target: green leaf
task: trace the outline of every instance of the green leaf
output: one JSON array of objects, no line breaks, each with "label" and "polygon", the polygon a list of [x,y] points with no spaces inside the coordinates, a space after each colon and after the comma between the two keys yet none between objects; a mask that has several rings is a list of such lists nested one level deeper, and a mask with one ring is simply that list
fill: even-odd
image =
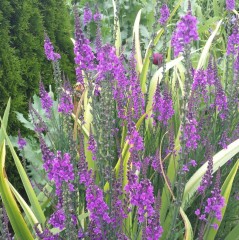
[{"label": "green leaf", "polygon": [[[208,162],[207,161],[204,165],[199,168],[189,180],[186,184],[185,188],[181,208],[185,209],[186,204],[192,197],[196,191],[199,186],[203,176],[205,173],[207,169]],[[224,149],[215,154],[213,158],[213,173],[217,171],[219,167],[221,167],[226,163],[239,152],[239,139],[228,145],[227,149]]]},{"label": "green leaf", "polygon": [[25,201],[17,191],[8,180],[8,184],[12,192],[21,206],[25,213],[27,218],[33,229],[37,225],[40,232],[42,232],[42,230],[36,217],[29,206],[27,204]]},{"label": "green leaf", "polygon": [[46,194],[46,193],[50,195],[53,189],[48,183],[44,186],[44,187],[42,191],[42,192],[39,193],[37,197],[43,211],[44,209],[45,211],[45,209],[52,199],[47,197]]},{"label": "green leaf", "polygon": [[135,49],[136,53],[135,57],[137,62],[137,68],[140,74],[140,71],[141,73],[143,67],[142,60],[140,44],[139,26],[140,22],[141,12],[142,10],[140,9],[136,17],[133,29],[133,36],[135,43]]},{"label": "green leaf", "polygon": [[[166,214],[169,208],[170,204],[170,200],[171,198],[170,193],[167,186],[165,185],[164,185],[161,198],[161,205],[160,216],[161,222],[164,222],[165,220]],[[179,156],[177,153],[177,156],[172,155],[169,160],[169,163],[167,171],[167,176],[173,188],[175,182],[178,166],[178,162]],[[175,140],[175,145],[178,150],[181,147],[179,146],[180,140],[180,131],[178,131],[177,137]]]},{"label": "green leaf", "polygon": [[185,234],[184,239],[187,240],[193,240],[193,232],[191,224],[187,216],[181,207],[180,208],[180,213],[184,223],[185,227]]},{"label": "green leaf", "polygon": [[31,130],[34,130],[34,128],[33,124],[24,117],[22,113],[16,112],[15,112],[17,116],[17,119],[27,128]]},{"label": "green leaf", "polygon": [[208,54],[212,43],[214,38],[215,38],[216,35],[222,22],[222,20],[220,20],[217,25],[216,28],[211,35],[207,41],[202,52],[198,63],[197,70],[201,69],[204,65],[207,59]]},{"label": "green leaf", "polygon": [[230,233],[226,236],[225,240],[239,240],[239,225],[236,225]]},{"label": "green leaf", "polygon": [[[2,119],[3,124],[5,125],[3,126],[7,126],[8,122],[9,115],[10,109],[10,107],[11,99],[9,98],[6,109],[5,110],[4,115]],[[0,145],[1,145],[4,139],[4,136],[2,127],[1,126],[0,133]]]},{"label": "green leaf", "polygon": [[[234,180],[236,174],[238,170],[239,164],[239,160],[237,160],[227,177],[221,189],[221,195],[224,197],[225,201],[225,206],[222,210],[222,219],[223,219],[227,206],[228,201],[230,196],[231,190]],[[214,240],[217,233],[217,232],[218,231],[211,227],[211,228],[207,229],[209,230],[205,233],[204,238],[207,239]],[[211,219],[211,224],[215,223],[218,224],[218,228],[220,227],[221,221],[220,222],[215,218]]]},{"label": "green leaf", "polygon": [[38,201],[35,193],[33,189],[26,173],[21,163],[9,138],[6,132],[4,125],[2,123],[2,128],[8,145],[10,149],[12,155],[16,166],[22,181],[23,185],[25,189],[30,202],[33,209],[33,211],[36,216],[38,220],[41,224],[44,224],[46,219],[40,205]]},{"label": "green leaf", "polygon": [[29,230],[18,207],[14,197],[10,189],[5,171],[5,163],[6,151],[5,142],[4,139],[2,145],[1,143],[0,154],[0,189],[1,197],[3,204],[5,208],[10,221],[12,227],[17,237],[17,238],[22,239],[32,240],[34,239]]}]

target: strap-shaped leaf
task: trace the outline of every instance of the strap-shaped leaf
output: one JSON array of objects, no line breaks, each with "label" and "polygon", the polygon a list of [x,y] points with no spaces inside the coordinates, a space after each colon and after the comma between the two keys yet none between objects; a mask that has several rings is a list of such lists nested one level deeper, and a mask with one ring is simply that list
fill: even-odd
[{"label": "strap-shaped leaf", "polygon": [[133,32],[133,38],[135,42],[135,54],[136,52],[135,56],[137,63],[137,71],[138,69],[139,73],[141,73],[143,65],[142,62],[141,50],[140,45],[140,41],[139,26],[140,22],[141,14],[142,9],[140,9],[137,15],[134,23]]},{"label": "strap-shaped leaf", "polygon": [[226,236],[225,240],[239,240],[239,225],[236,225],[230,233]]},{"label": "strap-shaped leaf", "polygon": [[[10,98],[7,104],[7,106],[5,110],[4,115],[2,119],[2,121],[5,127],[6,125],[7,127],[9,115],[10,110],[10,106],[11,100]],[[3,129],[1,127],[0,129],[0,145],[1,145],[4,139]]]},{"label": "strap-shaped leaf", "polygon": [[201,54],[198,64],[197,69],[201,69],[204,65],[207,59],[207,58],[209,51],[210,48],[214,38],[215,38],[216,35],[222,22],[222,20],[220,20],[217,25],[216,28],[208,39]]},{"label": "strap-shaped leaf", "polygon": [[40,205],[36,195],[32,187],[29,179],[21,163],[9,138],[6,132],[5,127],[2,122],[2,127],[5,138],[9,147],[14,160],[16,166],[18,171],[24,187],[32,207],[34,213],[38,220],[43,225],[46,219]]},{"label": "strap-shaped leaf", "polygon": [[180,213],[183,220],[184,221],[185,231],[184,239],[187,240],[193,240],[193,232],[191,224],[187,216],[183,210],[184,209],[180,208]]},{"label": "strap-shaped leaf", "polygon": [[14,197],[9,187],[7,177],[5,171],[5,163],[6,151],[5,142],[4,139],[0,149],[0,191],[3,204],[5,208],[11,224],[15,233],[18,238],[18,239],[22,239],[33,240],[34,239],[29,230],[18,207]]},{"label": "strap-shaped leaf", "polygon": [[[203,176],[205,173],[207,169],[208,162],[207,161],[204,165],[199,168],[189,180],[186,184],[185,188],[181,207],[184,209],[186,205],[186,202],[189,201],[196,191],[199,186]],[[226,163],[239,152],[239,139],[228,145],[227,149],[224,149],[215,154],[213,158],[213,173],[217,171],[219,167],[223,166]]]},{"label": "strap-shaped leaf", "polygon": [[35,226],[38,226],[39,231],[43,231],[42,230],[36,217],[29,206],[28,205],[18,192],[8,180],[8,184],[12,192],[21,206],[25,213],[27,218],[33,229],[34,229]]}]

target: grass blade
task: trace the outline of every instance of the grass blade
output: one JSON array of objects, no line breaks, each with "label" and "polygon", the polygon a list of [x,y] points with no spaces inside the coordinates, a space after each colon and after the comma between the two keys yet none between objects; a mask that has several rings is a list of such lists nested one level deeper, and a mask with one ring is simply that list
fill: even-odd
[{"label": "grass blade", "polygon": [[135,49],[136,53],[135,57],[137,62],[137,70],[138,70],[140,74],[141,72],[143,67],[142,60],[140,44],[139,26],[140,23],[141,13],[142,10],[140,9],[136,17],[133,29],[133,38],[135,41]]},{"label": "grass blade", "polygon": [[207,41],[202,52],[198,63],[197,70],[201,69],[204,65],[207,59],[207,58],[209,51],[210,48],[214,38],[215,38],[216,35],[218,31],[221,24],[222,24],[222,20],[220,20],[217,25],[216,28],[211,35]]},{"label": "grass blade", "polygon": [[8,145],[10,149],[12,155],[16,166],[22,181],[23,185],[25,189],[30,202],[34,213],[40,223],[44,224],[46,220],[45,216],[42,210],[36,195],[32,187],[28,177],[19,159],[11,142],[6,132],[4,125],[2,123],[2,128]]},{"label": "grass blade", "polygon": [[5,208],[10,221],[12,227],[17,237],[17,238],[22,239],[32,240],[34,239],[29,230],[18,207],[14,197],[10,189],[5,171],[5,165],[6,149],[5,142],[4,139],[2,145],[1,143],[0,154],[0,189],[1,197],[3,204]]},{"label": "grass blade", "polygon": [[[191,198],[194,194],[199,186],[203,176],[205,173],[207,169],[207,163],[208,165],[207,161],[204,165],[199,168],[189,180],[186,184],[184,192],[184,194],[181,207],[185,209],[186,202],[191,199]],[[228,161],[239,152],[239,139],[228,145],[227,149],[224,149],[214,155],[213,160],[213,173],[217,171],[219,167],[223,166]]]}]

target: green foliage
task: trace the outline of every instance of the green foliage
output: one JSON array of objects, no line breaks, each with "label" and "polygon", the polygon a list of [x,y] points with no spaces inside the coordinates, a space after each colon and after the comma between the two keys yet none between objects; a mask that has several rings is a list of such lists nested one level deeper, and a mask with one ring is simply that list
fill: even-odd
[{"label": "green foliage", "polygon": [[[52,70],[44,54],[44,31],[46,31],[59,48],[55,49],[60,52],[62,57],[61,66],[64,74],[68,76],[72,83],[75,81],[72,44],[70,38],[72,35],[72,27],[70,23],[67,7],[65,1],[51,0],[53,1],[27,0],[1,0],[0,3],[0,84],[0,114],[2,115],[8,99],[12,97],[12,104],[8,129],[9,134],[16,134],[20,127],[24,135],[27,132],[17,120],[15,111],[19,111],[25,115],[27,111],[29,99],[32,97],[34,92],[38,92],[39,81],[40,77],[44,83],[53,84]],[[8,159],[6,169],[11,169],[10,180],[13,184],[19,182],[14,164],[12,160]],[[17,189],[22,193],[21,185],[17,185]]]}]

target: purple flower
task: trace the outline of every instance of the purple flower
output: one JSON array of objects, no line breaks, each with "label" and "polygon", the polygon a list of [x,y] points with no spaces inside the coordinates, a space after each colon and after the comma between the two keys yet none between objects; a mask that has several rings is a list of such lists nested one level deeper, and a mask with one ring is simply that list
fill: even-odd
[{"label": "purple flower", "polygon": [[60,209],[58,210],[52,214],[49,220],[49,223],[55,228],[60,228],[58,229],[63,230],[65,226],[66,217],[64,212],[63,209]]},{"label": "purple flower", "polygon": [[197,31],[197,21],[196,17],[191,15],[191,12],[188,12],[188,14],[182,17],[180,21],[177,24],[177,26],[175,31],[173,34],[172,38],[171,43],[174,49],[174,55],[178,57],[179,53],[184,51],[185,45],[189,44],[194,40],[198,40],[199,38]]},{"label": "purple flower", "polygon": [[153,187],[149,179],[143,179],[139,184],[138,181],[137,182],[138,178],[132,171],[129,171],[127,175],[128,175],[128,183],[125,187],[125,191],[129,194],[131,204],[137,206],[138,208],[137,213],[138,211],[138,220],[140,223],[144,222],[145,215],[147,212],[147,217],[149,217],[153,216],[154,212],[155,212],[153,207],[154,199],[153,191]]},{"label": "purple flower", "polygon": [[144,146],[142,137],[141,137],[136,129],[134,129],[129,139],[130,148],[130,152],[134,151],[132,150],[136,151],[140,151],[144,149]]},{"label": "purple flower", "polygon": [[190,160],[189,164],[194,167],[198,166],[197,165],[197,162],[194,160]]},{"label": "purple flower", "polygon": [[50,180],[52,180],[55,182],[56,188],[56,193],[59,197],[61,193],[61,189],[63,182],[67,183],[68,187],[70,191],[74,191],[74,189],[72,183],[71,183],[74,179],[74,171],[72,163],[71,165],[70,154],[68,153],[64,153],[66,154],[62,155],[61,151],[57,151],[57,156],[53,159],[52,164],[52,168],[48,175]]},{"label": "purple flower", "polygon": [[93,184],[92,184],[87,187],[86,191],[86,195],[87,209],[89,210],[90,216],[90,220],[94,226],[93,230],[94,234],[100,237],[104,236],[103,235],[103,224],[107,224],[111,223],[111,220],[108,213],[108,207],[104,200],[103,196],[103,192],[97,185]]},{"label": "purple flower", "polygon": [[226,9],[229,11],[233,11],[231,10],[235,9],[235,0],[226,0]]},{"label": "purple flower", "polygon": [[[203,210],[203,214],[199,213],[201,212],[199,210],[196,215],[199,216],[199,219],[204,221],[208,221],[205,219],[209,217],[211,218],[215,218],[214,217],[219,221],[223,220],[222,219],[222,209],[225,205],[225,201],[224,197],[221,196],[220,183],[220,168],[217,173],[215,185],[212,191],[211,192],[211,197],[209,197],[206,201],[206,203]],[[213,223],[212,227],[219,227],[214,224]]]},{"label": "purple flower", "polygon": [[217,83],[216,84],[216,89],[215,104],[217,107],[217,108],[220,113],[219,114],[220,117],[223,121],[226,118],[228,110],[227,97],[223,89],[222,88],[221,84],[218,79]]},{"label": "purple flower", "polygon": [[50,150],[47,146],[44,140],[41,135],[39,137],[41,150],[42,154],[42,158],[44,163],[43,162],[43,167],[47,173],[51,172],[52,170],[52,164],[53,160],[55,157],[54,153],[51,151]]},{"label": "purple flower", "polygon": [[77,7],[74,8],[75,24],[75,42],[74,49],[76,68],[75,67],[77,82],[81,82],[79,83],[84,84],[82,72],[82,70],[87,71],[89,70],[93,70],[95,66],[94,61],[94,55],[90,46],[90,43],[88,39],[86,39],[82,31],[80,23],[80,20]]},{"label": "purple flower", "polygon": [[94,70],[95,66],[94,62],[94,58],[95,58],[91,48],[89,44],[89,43],[88,39],[85,39],[85,43],[84,43],[81,45],[80,46],[78,42],[75,42],[74,52],[75,54],[75,63],[80,66],[81,70]]},{"label": "purple flower", "polygon": [[97,147],[96,143],[97,144],[91,131],[90,132],[88,144],[88,148],[87,149],[92,152],[93,156],[93,158],[91,159],[96,160],[96,155]]},{"label": "purple flower", "polygon": [[102,18],[101,14],[98,12],[98,8],[97,7],[96,12],[93,17],[94,21],[97,22],[101,20]]},{"label": "purple flower", "polygon": [[208,187],[212,184],[212,180],[213,166],[213,158],[212,153],[213,155],[212,148],[210,145],[206,147],[206,150],[205,159],[208,159],[208,163],[206,172],[203,177],[201,181],[200,186],[198,188],[198,192],[201,194],[205,192]]},{"label": "purple flower", "polygon": [[45,34],[44,46],[45,54],[48,60],[55,61],[61,58],[60,54],[54,52],[54,48],[51,42],[50,41],[49,36],[48,38],[47,34]]},{"label": "purple flower", "polygon": [[60,100],[58,107],[58,112],[62,112],[63,114],[70,115],[72,112],[74,108],[71,95],[71,89],[69,88],[69,84],[67,83],[65,83],[64,89],[61,93]]},{"label": "purple flower", "polygon": [[219,228],[218,224],[215,223],[211,225],[215,230],[218,230],[218,226]]},{"label": "purple flower", "polygon": [[84,9],[84,25],[87,25],[90,21],[91,23],[92,17],[92,12],[90,8],[89,7],[89,3],[87,3]]},{"label": "purple flower", "polygon": [[53,101],[49,94],[46,91],[42,82],[40,82],[40,88],[39,86],[40,92],[40,94],[42,107],[45,111],[46,113],[46,115],[49,119],[51,116],[51,109],[53,105]]},{"label": "purple flower", "polygon": [[173,103],[170,93],[168,91],[166,85],[165,87],[163,97],[160,92],[160,87],[158,84],[156,89],[153,101],[153,110],[154,114],[152,116],[156,118],[157,120],[161,122],[166,126],[168,122],[169,118],[170,120],[174,114]]},{"label": "purple flower", "polygon": [[238,24],[234,24],[236,25],[234,26],[232,34],[229,36],[227,46],[227,55],[233,54],[232,55],[236,54],[236,50],[238,49],[239,45],[239,37]]},{"label": "purple flower", "polygon": [[18,142],[17,142],[19,150],[23,150],[27,143],[26,142],[24,138],[22,138],[20,131],[19,129],[18,134]]},{"label": "purple flower", "polygon": [[162,8],[160,9],[160,13],[161,15],[159,21],[161,25],[165,25],[170,15],[170,12],[168,7],[167,4],[163,4]]},{"label": "purple flower", "polygon": [[189,172],[189,169],[187,165],[183,165],[182,170],[184,172]]},{"label": "purple flower", "polygon": [[182,138],[183,138],[186,144],[186,146],[188,149],[189,150],[193,150],[197,149],[198,143],[198,142],[200,139],[200,135],[198,133],[197,128],[198,124],[196,119],[192,117],[189,116],[185,125],[183,136]]},{"label": "purple flower", "polygon": [[207,88],[206,90],[207,84],[207,71],[201,70],[197,70],[199,71],[195,71],[194,75],[193,80],[192,90],[196,91],[198,89],[200,93],[204,98],[205,99],[206,99],[207,93]]},{"label": "purple flower", "polygon": [[195,213],[198,217],[200,214],[200,209],[197,209],[195,212]]},{"label": "purple flower", "polygon": [[46,124],[43,120],[39,113],[38,112],[32,105],[32,103],[29,103],[29,111],[32,118],[33,123],[35,132],[40,133],[48,131],[48,128]]}]

